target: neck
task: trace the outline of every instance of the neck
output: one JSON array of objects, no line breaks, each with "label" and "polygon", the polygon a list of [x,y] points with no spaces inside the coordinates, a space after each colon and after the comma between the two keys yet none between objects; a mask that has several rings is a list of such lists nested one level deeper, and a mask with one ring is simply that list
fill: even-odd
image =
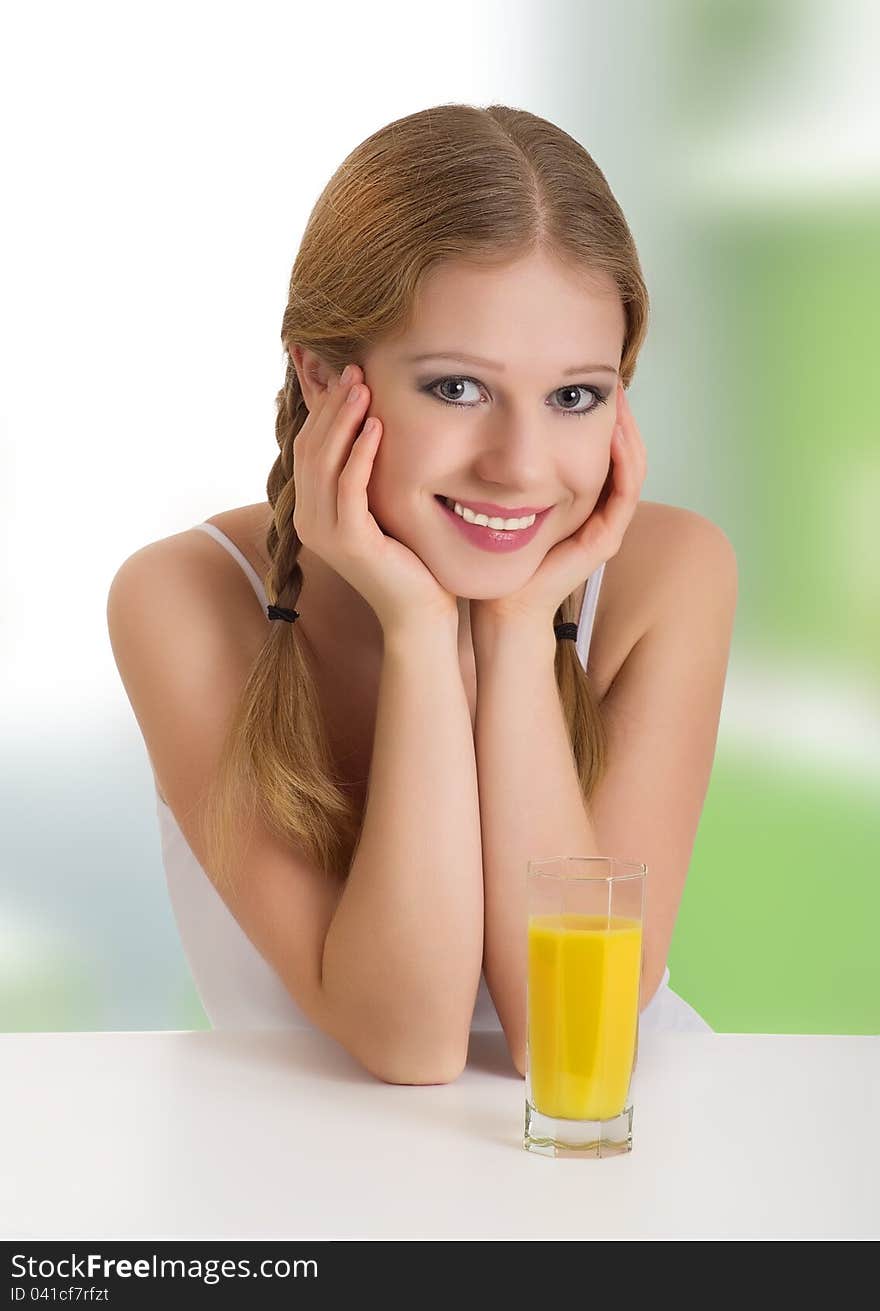
[{"label": "neck", "polygon": [[[349,662],[352,650],[357,651],[362,659],[380,664],[384,648],[382,628],[372,608],[362,595],[320,557],[303,545],[298,556],[303,573],[303,586],[295,607],[302,616],[297,622],[317,653],[327,655],[338,653],[343,658],[347,652]],[[463,657],[472,651],[470,599],[458,597],[457,601],[459,618],[458,644]]]},{"label": "neck", "polygon": [[303,572],[303,585],[296,607],[302,616],[299,622],[317,652],[353,650],[380,660],[383,648],[383,636],[381,626],[375,612],[362,595],[320,557],[303,545],[299,554],[299,562]]}]

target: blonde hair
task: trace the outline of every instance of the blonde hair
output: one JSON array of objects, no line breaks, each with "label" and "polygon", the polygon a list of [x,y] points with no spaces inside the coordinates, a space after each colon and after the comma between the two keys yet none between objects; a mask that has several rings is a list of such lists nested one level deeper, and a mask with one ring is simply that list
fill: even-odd
[{"label": "blonde hair", "polygon": [[[264,580],[269,603],[295,608],[303,583],[299,540],[294,529],[293,447],[308,413],[289,351],[295,343],[314,352],[336,373],[378,339],[406,327],[422,276],[443,261],[502,264],[544,249],[581,275],[609,274],[620,295],[626,321],[620,379],[628,387],[647,328],[649,300],[632,234],[602,172],[587,151],[561,128],[529,112],[500,105],[446,104],[409,114],[379,129],[355,148],[332,175],[312,210],[293,266],[280,338],[288,352],[286,380],[277,396],[276,436],[279,452],[266,484],[273,517],[265,542],[271,566]],[[356,806],[336,778],[315,682],[298,624],[272,622],[227,729],[219,765],[207,792],[204,821],[211,874],[225,888],[235,887],[239,819],[258,810],[273,832],[299,844],[321,869],[345,878],[361,832]],[[558,641],[554,669],[586,805],[606,770],[607,745],[598,703],[572,640]],[[554,622],[577,622],[574,593],[559,608]]]}]

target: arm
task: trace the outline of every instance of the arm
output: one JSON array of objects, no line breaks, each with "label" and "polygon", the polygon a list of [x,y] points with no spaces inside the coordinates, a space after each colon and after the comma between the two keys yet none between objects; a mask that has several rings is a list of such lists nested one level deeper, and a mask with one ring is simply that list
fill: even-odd
[{"label": "arm", "polygon": [[363,1030],[363,1049],[383,1053],[383,1071],[398,1069],[400,1082],[431,1082],[458,1076],[466,1061],[470,1025],[481,971],[483,918],[479,806],[471,719],[459,666],[455,623],[386,633],[366,809],[359,844],[323,947],[322,988],[331,1009],[344,1014],[348,1030]]},{"label": "arm", "polygon": [[525,1070],[526,986],[526,866],[528,859],[557,854],[621,855],[644,861],[648,869],[643,998],[645,1005],[655,993],[664,969],[713,762],[736,604],[737,584],[736,558],[727,537],[710,521],[688,511],[674,514],[663,567],[651,583],[658,591],[653,623],[629,655],[601,706],[608,730],[609,768],[589,804],[587,817],[553,672],[553,638],[486,622],[475,644],[478,676],[477,716],[475,726],[484,868],[486,978],[518,1072]]},{"label": "arm", "polygon": [[[345,879],[318,866],[297,842],[276,833],[257,812],[236,813],[236,887],[214,883],[228,910],[311,1023],[336,1040],[371,1073],[389,1083],[442,1083],[460,1073],[480,970],[482,943],[482,879],[471,722],[457,660],[457,633],[423,632],[387,642],[363,838]],[[202,871],[213,879],[203,824],[204,798],[263,636],[241,640],[253,618],[251,589],[229,590],[225,552],[205,549],[205,535],[196,532],[150,544],[125,561],[113,579],[106,613],[114,656],[162,793]]]},{"label": "arm", "polygon": [[484,942],[486,980],[501,1021],[516,1069],[525,1074],[527,860],[558,854],[599,855],[600,851],[584,801],[554,673],[556,638],[551,626],[489,620],[473,627],[478,690],[474,733],[478,774],[483,857],[485,913]]}]

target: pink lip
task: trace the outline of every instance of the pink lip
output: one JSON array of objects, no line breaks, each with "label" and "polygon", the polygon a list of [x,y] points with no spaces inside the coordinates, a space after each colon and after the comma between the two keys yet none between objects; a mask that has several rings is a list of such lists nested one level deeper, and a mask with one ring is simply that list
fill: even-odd
[{"label": "pink lip", "polygon": [[496,529],[469,523],[447,506],[442,498],[437,497],[437,503],[444,515],[451,519],[456,529],[471,545],[490,552],[509,552],[521,549],[537,535],[552,507],[542,512],[538,512],[534,522],[529,528],[520,531]]},{"label": "pink lip", "polygon": [[490,517],[513,518],[521,518],[533,514],[539,514],[549,507],[537,507],[529,506],[512,508],[479,501],[465,501],[450,495],[449,500],[455,501],[478,514],[485,514]]}]

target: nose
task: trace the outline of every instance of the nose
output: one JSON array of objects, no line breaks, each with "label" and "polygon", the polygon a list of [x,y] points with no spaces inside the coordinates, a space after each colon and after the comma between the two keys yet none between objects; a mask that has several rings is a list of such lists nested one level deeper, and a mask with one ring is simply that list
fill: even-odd
[{"label": "nose", "polygon": [[547,431],[532,417],[517,416],[509,411],[503,414],[499,411],[487,418],[476,435],[477,451],[473,459],[475,481],[499,489],[498,502],[545,503],[540,500],[554,480],[550,473],[551,453],[547,443]]}]

